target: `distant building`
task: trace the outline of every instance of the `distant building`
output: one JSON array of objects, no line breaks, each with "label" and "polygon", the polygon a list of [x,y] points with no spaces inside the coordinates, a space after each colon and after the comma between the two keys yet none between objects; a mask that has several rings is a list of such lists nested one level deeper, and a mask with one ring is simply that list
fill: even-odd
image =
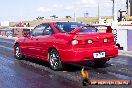
[{"label": "distant building", "polygon": [[24,33],[27,32],[32,31],[30,30],[34,28],[29,26],[31,25],[28,23],[24,23],[20,22],[8,28],[12,29],[13,33],[14,38],[15,37],[19,37],[22,36],[23,31]]},{"label": "distant building", "polygon": [[0,23],[0,26],[7,27],[9,26],[9,21],[4,21]]}]

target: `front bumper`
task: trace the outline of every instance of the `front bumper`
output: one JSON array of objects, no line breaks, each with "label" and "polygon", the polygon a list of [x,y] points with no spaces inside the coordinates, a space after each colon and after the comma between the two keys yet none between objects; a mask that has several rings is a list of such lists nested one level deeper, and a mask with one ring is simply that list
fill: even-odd
[{"label": "front bumper", "polygon": [[104,56],[106,57],[101,59],[106,59],[113,58],[117,56],[118,56],[118,48],[117,47],[113,45],[114,46],[107,46],[99,47],[85,48],[71,49],[72,50],[66,49],[62,49],[58,50],[62,61],[65,62],[77,62],[91,60],[97,60],[93,57],[93,53],[100,52],[105,52],[106,55]]}]

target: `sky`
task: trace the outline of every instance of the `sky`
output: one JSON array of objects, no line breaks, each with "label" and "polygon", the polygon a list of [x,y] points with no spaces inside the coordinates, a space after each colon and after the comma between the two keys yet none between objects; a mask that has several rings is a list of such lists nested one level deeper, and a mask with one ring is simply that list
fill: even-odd
[{"label": "sky", "polygon": [[[34,20],[39,16],[41,16],[46,18],[50,18],[51,15],[56,15],[60,18],[64,18],[65,16],[69,16],[74,17],[74,13],[75,13],[77,17],[83,17],[84,15],[84,13],[89,13],[89,16],[97,16],[98,14],[98,1],[99,1],[100,7],[100,15],[103,16],[111,16],[112,14],[112,0],[2,0],[0,2],[0,22],[3,21],[17,21],[30,20]],[[118,11],[120,9],[124,10],[126,9],[125,6],[126,6],[125,1],[127,0],[116,0],[117,4],[116,6]]]}]

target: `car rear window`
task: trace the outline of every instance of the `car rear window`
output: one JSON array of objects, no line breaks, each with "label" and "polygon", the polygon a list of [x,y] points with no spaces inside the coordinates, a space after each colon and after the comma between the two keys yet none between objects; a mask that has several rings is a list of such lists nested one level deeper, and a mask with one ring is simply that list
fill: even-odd
[{"label": "car rear window", "polygon": [[93,27],[84,27],[80,29],[79,33],[83,33],[92,32],[98,32],[98,29],[97,29]]},{"label": "car rear window", "polygon": [[78,22],[57,22],[56,21],[55,26],[60,32],[70,32],[76,28],[81,26],[85,26],[86,24]]}]

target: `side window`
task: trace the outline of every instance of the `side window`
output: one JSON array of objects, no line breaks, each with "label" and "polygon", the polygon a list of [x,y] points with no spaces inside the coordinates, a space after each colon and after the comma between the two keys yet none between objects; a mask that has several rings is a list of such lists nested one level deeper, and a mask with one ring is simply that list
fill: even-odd
[{"label": "side window", "polygon": [[31,33],[31,36],[38,36],[43,35],[43,30],[44,30],[46,26],[40,25],[38,26],[34,29],[33,30]]},{"label": "side window", "polygon": [[38,36],[45,35],[49,35],[54,33],[53,29],[51,28],[49,24],[42,24],[34,28],[32,32],[31,31],[31,36]]},{"label": "side window", "polygon": [[46,26],[45,27],[43,34],[45,35],[49,35],[54,33],[54,32],[50,25],[48,24],[46,24],[42,26]]}]

